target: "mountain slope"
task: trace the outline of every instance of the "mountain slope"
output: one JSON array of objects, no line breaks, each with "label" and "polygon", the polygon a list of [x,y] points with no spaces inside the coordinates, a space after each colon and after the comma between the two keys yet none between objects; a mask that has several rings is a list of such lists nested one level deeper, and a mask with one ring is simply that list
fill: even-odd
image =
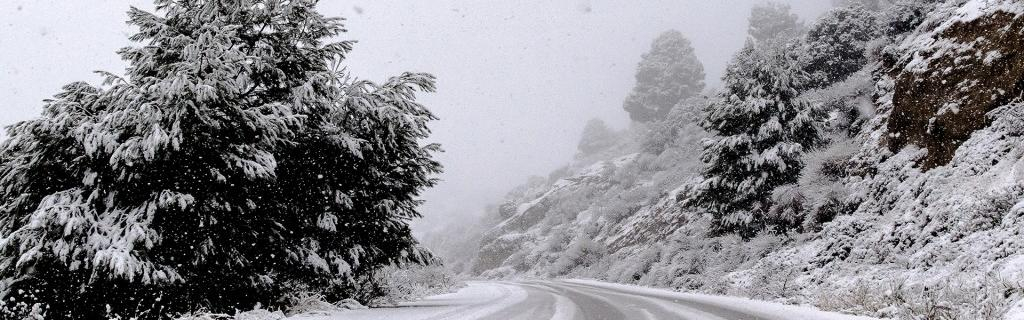
[{"label": "mountain slope", "polygon": [[1023,315],[1024,239],[1024,107],[1024,71],[1019,54],[1024,46],[1024,3],[1008,0],[953,0],[941,2],[906,2],[877,14],[891,27],[907,17],[896,10],[927,10],[916,29],[883,37],[867,46],[869,65],[845,80],[825,88],[807,91],[802,95],[830,114],[820,124],[831,142],[802,158],[805,166],[798,183],[779,187],[772,195],[771,214],[799,216],[804,222],[800,228],[784,232],[769,230],[747,239],[734,235],[709,236],[710,218],[702,209],[680,205],[700,178],[701,141],[710,135],[699,128],[703,101],[682,103],[666,123],[676,128],[666,149],[653,153],[642,147],[660,133],[657,125],[636,127],[602,155],[570,165],[565,176],[536,182],[524,192],[511,193],[507,199],[509,215],[485,232],[471,271],[490,277],[519,275],[591,277],[613,281],[816,305],[822,308],[875,316],[910,319],[931,318],[997,319]]}]

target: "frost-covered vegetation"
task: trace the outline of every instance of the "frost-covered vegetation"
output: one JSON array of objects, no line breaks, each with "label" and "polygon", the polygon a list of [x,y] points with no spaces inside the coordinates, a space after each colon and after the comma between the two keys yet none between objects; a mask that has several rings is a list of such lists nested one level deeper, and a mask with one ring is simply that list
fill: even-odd
[{"label": "frost-covered vegetation", "polygon": [[[548,177],[538,177],[508,194],[504,203],[489,210],[477,234],[461,234],[476,251],[459,271],[490,277],[534,276],[584,277],[817,306],[827,310],[903,319],[1001,319],[1024,315],[1024,252],[1020,231],[1024,224],[1024,126],[1024,70],[1020,55],[1024,29],[1024,4],[1010,0],[837,1],[840,5],[805,27],[784,5],[770,4],[753,10],[749,44],[734,57],[721,87],[705,94],[709,98],[678,96],[673,108],[658,119],[645,119],[612,136],[604,126],[588,125],[576,160]],[[637,74],[650,73],[646,55]],[[626,110],[643,110],[627,99]],[[669,87],[679,79],[664,79]]]},{"label": "frost-covered vegetation", "polygon": [[[0,149],[0,318],[32,317],[51,319],[155,319],[181,313],[207,318],[260,306],[274,311],[315,296],[331,302],[351,297],[369,301],[390,265],[428,264],[434,259],[411,237],[408,220],[417,217],[418,193],[433,184],[440,165],[431,158],[438,146],[421,143],[434,116],[414,99],[417,93],[434,90],[432,75],[408,72],[380,84],[354,79],[339,66],[353,42],[332,40],[343,31],[340,19],[319,15],[313,1],[232,0],[228,1],[158,0],[156,14],[132,8],[129,23],[138,30],[130,38],[140,44],[117,51],[129,66],[122,76],[106,72],[102,86],[73,82],[46,103],[41,117],[10,126]],[[235,318],[262,320],[259,309]]]},{"label": "frost-covered vegetation", "polygon": [[390,266],[376,270],[367,285],[372,289],[364,291],[365,298],[359,300],[366,300],[370,306],[387,305],[394,305],[395,303],[411,301],[423,298],[427,296],[452,292],[465,285],[461,277],[453,273],[450,269],[435,265],[430,266],[412,265],[405,266]]}]

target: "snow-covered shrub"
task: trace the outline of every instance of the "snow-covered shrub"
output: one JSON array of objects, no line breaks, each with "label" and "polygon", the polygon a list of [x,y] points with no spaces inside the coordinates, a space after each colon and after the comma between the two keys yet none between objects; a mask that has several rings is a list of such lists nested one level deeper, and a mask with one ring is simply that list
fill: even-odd
[{"label": "snow-covered shrub", "polygon": [[597,262],[608,252],[602,243],[597,242],[585,235],[576,238],[556,262],[551,267],[550,272],[554,275],[562,275],[570,272],[578,268],[585,268]]},{"label": "snow-covered shrub", "polygon": [[[270,311],[262,308],[258,304],[253,310],[243,311],[236,310],[233,315],[222,313],[213,313],[203,310],[197,310],[175,316],[169,316],[174,320],[282,320],[287,317],[282,311]],[[111,320],[118,320],[121,318],[111,318]]]},{"label": "snow-covered shrub", "polygon": [[235,320],[285,320],[285,314],[280,311],[270,311],[258,308],[253,310],[241,312],[237,312],[232,319]]},{"label": "snow-covered shrub", "polygon": [[481,278],[488,279],[510,279],[521,273],[512,268],[507,266],[502,266],[497,268],[489,269],[479,274]]},{"label": "snow-covered shrub", "polygon": [[[789,241],[787,237],[765,232],[746,241],[733,234],[717,237],[707,237],[709,219],[705,217],[690,222],[676,230],[662,245],[652,248],[640,246],[610,254],[607,259],[614,261],[605,274],[608,280],[624,282],[635,282],[642,285],[665,286],[681,289],[715,293],[744,292],[738,288],[744,287],[732,278],[728,277],[729,273],[752,265],[765,256],[780,249]],[[790,294],[795,286],[784,286],[775,291]]]},{"label": "snow-covered shrub", "polygon": [[795,184],[791,184],[778,187],[772,192],[771,201],[771,205],[766,216],[766,220],[771,222],[770,226],[779,226],[784,230],[793,230],[801,227],[807,210],[808,202],[799,186]]},{"label": "snow-covered shrub", "polygon": [[503,219],[509,218],[516,214],[518,206],[514,201],[509,200],[503,203],[499,206],[497,208],[498,215]]},{"label": "snow-covered shrub", "polygon": [[736,244],[738,248],[742,249],[744,252],[743,261],[756,261],[772,253],[777,251],[781,248],[790,240],[786,235],[782,235],[770,232],[763,232],[745,242]]},{"label": "snow-covered shrub", "polygon": [[913,283],[904,278],[891,278],[872,280],[858,279],[845,288],[828,288],[816,293],[814,304],[824,310],[863,314],[888,318],[913,320],[936,319],[960,319],[997,320],[1002,318],[1024,291],[1019,281],[1012,281],[987,274],[971,274],[950,277],[936,284]]},{"label": "snow-covered shrub", "polygon": [[450,271],[442,266],[429,266],[410,265],[406,266],[389,266],[376,271],[373,276],[373,280],[367,284],[371,287],[365,296],[368,297],[367,305],[391,305],[400,302],[417,300],[426,296],[452,292],[463,286],[463,281]]},{"label": "snow-covered shrub", "polygon": [[836,216],[852,213],[857,204],[855,199],[850,199],[850,190],[843,184],[843,179],[850,175],[850,167],[849,160],[857,151],[857,147],[852,140],[842,135],[833,135],[830,144],[822,148],[806,153],[803,158],[805,166],[797,183],[799,195],[806,197],[802,225],[803,231],[818,231],[822,224],[832,221]]},{"label": "snow-covered shrub", "polygon": [[797,279],[802,272],[799,268],[788,261],[770,260],[762,260],[753,268],[740,274],[743,278],[737,281],[730,290],[733,294],[761,300],[769,300],[789,302],[791,298],[797,296],[802,288]]},{"label": "snow-covered shrub", "polygon": [[[232,315],[221,313],[211,313],[207,311],[203,310],[197,310],[175,316],[171,319],[178,320],[227,320],[234,319]],[[114,319],[120,319],[118,318],[111,318]]]},{"label": "snow-covered shrub", "polygon": [[648,130],[641,136],[639,143],[643,152],[657,155],[671,148],[680,147],[675,144],[682,138],[687,138],[696,135],[702,135],[703,130],[698,126],[699,122],[703,117],[701,109],[707,103],[705,98],[701,97],[694,97],[685,100],[676,105],[668,114],[666,118],[660,121],[652,123],[648,126]]},{"label": "snow-covered shrub", "polygon": [[861,130],[861,126],[875,115],[874,104],[872,96],[875,92],[875,81],[872,74],[876,71],[875,65],[870,65],[847,76],[845,80],[830,85],[822,88],[808,90],[800,94],[802,98],[812,101],[826,117],[822,123],[823,131],[831,135],[828,140],[832,142],[852,140]]},{"label": "snow-covered shrub", "polygon": [[634,214],[638,210],[645,205],[652,195],[653,189],[647,186],[637,186],[631,189],[623,190],[616,188],[610,189],[608,193],[609,198],[606,198],[598,204],[595,204],[594,212],[597,216],[606,218],[613,223],[618,222],[625,218]]},{"label": "snow-covered shrub", "polygon": [[602,186],[586,185],[575,190],[575,193],[558,194],[553,196],[551,200],[554,204],[550,206],[545,218],[552,219],[563,222],[570,221],[576,218],[579,213],[584,211],[590,207],[593,203],[593,199],[602,193]]},{"label": "snow-covered shrub", "polygon": [[517,251],[504,260],[501,265],[511,267],[517,271],[526,271],[536,266],[527,261],[528,252],[522,251]]},{"label": "snow-covered shrub", "polygon": [[551,232],[545,243],[545,251],[552,252],[560,252],[565,250],[574,238],[574,235],[570,232],[563,226],[556,226]]},{"label": "snow-covered shrub", "polygon": [[[632,187],[647,176],[647,171],[642,164],[638,161],[634,161],[617,168],[613,168],[608,178],[609,182],[612,182],[621,185],[622,188],[628,188]],[[649,164],[651,163],[651,159],[648,154],[647,156],[638,157]]]},{"label": "snow-covered shrub", "polygon": [[624,257],[620,255],[609,256],[609,260],[616,262],[609,267],[609,270],[603,273],[606,279],[614,282],[623,283],[635,283],[648,274],[648,273],[657,261],[661,259],[662,252],[662,248],[658,246],[654,246],[644,250],[640,253],[636,255],[631,255]]},{"label": "snow-covered shrub", "polygon": [[815,203],[809,214],[805,215],[802,227],[805,232],[816,232],[821,230],[822,225],[833,221],[836,217],[853,213],[856,208],[857,204],[849,200],[848,195],[849,191],[845,187],[840,184],[835,184],[819,199]]},{"label": "snow-covered shrub", "polygon": [[885,34],[891,37],[898,36],[913,30],[924,21],[926,17],[942,0],[895,0],[891,6],[882,11],[880,24],[884,27]]},{"label": "snow-covered shrub", "polygon": [[[174,316],[162,315],[157,315],[161,318],[169,318],[176,320],[282,320],[287,317],[282,311],[271,311],[264,309],[259,305],[251,310],[246,311],[236,310],[233,315],[224,313],[213,313],[202,309],[189,312]],[[111,320],[119,320],[122,318],[111,318]]]},{"label": "snow-covered shrub", "polygon": [[[812,186],[828,186],[843,179],[850,175],[849,169],[850,165],[848,161],[858,150],[857,145],[850,139],[840,136],[833,136],[828,145],[822,148],[806,153],[803,158],[805,165],[804,169],[798,181],[799,185],[805,188]],[[816,193],[821,193],[820,190],[807,190]]]},{"label": "snow-covered shrub", "polygon": [[857,280],[840,291],[829,287],[815,294],[814,305],[824,310],[831,311],[839,311],[857,314],[868,314],[884,316],[892,316],[887,308],[890,307],[892,293],[897,292],[902,285],[902,281],[893,281],[878,283],[869,283],[864,280]]},{"label": "snow-covered shrub", "polygon": [[323,294],[307,291],[297,291],[288,294],[285,298],[288,306],[287,310],[289,315],[304,314],[314,312],[320,312],[331,311],[337,309],[335,305],[327,301],[327,299]]},{"label": "snow-covered shrub", "polygon": [[473,263],[472,272],[478,274],[490,269],[498,267],[510,256],[520,249],[523,244],[528,240],[530,236],[521,234],[507,234],[488,241],[483,241],[484,245],[480,249]]}]

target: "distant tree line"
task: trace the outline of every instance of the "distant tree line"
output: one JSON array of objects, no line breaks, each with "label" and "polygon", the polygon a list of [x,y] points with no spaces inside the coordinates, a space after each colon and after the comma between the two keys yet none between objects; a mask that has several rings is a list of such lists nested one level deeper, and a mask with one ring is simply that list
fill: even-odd
[{"label": "distant tree line", "polygon": [[[693,188],[683,201],[684,205],[702,209],[713,216],[713,233],[737,233],[747,238],[763,231],[782,232],[800,228],[804,217],[779,215],[771,196],[777,188],[796,182],[803,168],[803,154],[826,143],[819,128],[826,115],[813,104],[800,97],[804,92],[843,81],[867,63],[867,42],[881,35],[871,8],[878,8],[876,2],[846,4],[831,11],[811,26],[805,26],[786,4],[770,2],[753,8],[749,21],[747,43],[727,67],[722,87],[706,101],[692,99],[704,90],[704,72],[689,43],[679,31],[668,31],[656,38],[650,51],[642,56],[636,76],[636,86],[623,103],[632,120],[649,124],[654,136],[678,126],[668,122],[686,121],[681,118],[667,119],[672,109],[692,109],[695,103],[704,104],[700,121],[704,129],[716,135],[705,143],[703,154],[703,180]],[[645,144],[645,150],[656,152],[664,150],[664,142]],[[597,132],[588,125],[588,132]]]}]

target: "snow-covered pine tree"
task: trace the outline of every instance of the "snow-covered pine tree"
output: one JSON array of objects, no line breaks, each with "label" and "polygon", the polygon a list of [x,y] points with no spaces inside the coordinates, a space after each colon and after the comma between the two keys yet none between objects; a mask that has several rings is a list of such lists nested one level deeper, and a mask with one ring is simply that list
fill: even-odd
[{"label": "snow-covered pine tree", "polygon": [[593,118],[586,123],[577,147],[579,152],[583,155],[591,155],[604,150],[614,144],[616,139],[616,133],[611,129],[607,125],[604,121],[598,118]]},{"label": "snow-covered pine tree", "polygon": [[837,7],[848,7],[861,6],[867,10],[876,11],[880,9],[885,5],[889,5],[892,0],[832,0],[833,6]]},{"label": "snow-covered pine tree", "polygon": [[434,117],[414,100],[414,91],[433,89],[432,76],[409,73],[381,85],[351,81],[336,69],[352,43],[326,41],[342,31],[340,19],[324,17],[315,11],[315,1],[205,0],[157,0],[160,16],[132,8],[129,22],[139,29],[131,38],[144,44],[119,51],[129,66],[123,78],[108,73],[103,88],[75,82],[45,105],[42,117],[9,127],[9,139],[0,144],[0,293],[4,318],[16,317],[39,303],[50,319],[161,318],[164,314],[202,308],[218,311],[282,304],[284,294],[294,290],[326,291],[336,296],[348,295],[362,272],[381,264],[428,259],[409,234],[407,220],[416,216],[414,195],[434,182],[428,177],[440,168],[429,156],[438,147],[418,144],[429,132],[424,124]]},{"label": "snow-covered pine tree", "polygon": [[676,104],[703,91],[705,86],[703,65],[695,55],[690,43],[680,31],[671,30],[663,33],[655,39],[649,52],[643,55],[636,74],[636,84],[624,103],[624,108],[629,114],[632,120],[640,122],[649,122],[663,119]]},{"label": "snow-covered pine tree", "polygon": [[867,10],[863,6],[858,5],[851,7],[844,7],[831,10],[815,23],[808,31],[804,39],[803,59],[806,65],[805,69],[810,76],[809,86],[817,88],[824,87],[844,80],[850,75],[859,70],[867,63],[866,50],[867,42],[877,37],[879,28],[873,13]]},{"label": "snow-covered pine tree", "polygon": [[791,38],[796,36],[801,33],[804,27],[796,14],[791,12],[791,8],[789,5],[773,1],[768,1],[766,3],[753,7],[749,18],[748,33],[749,37],[756,43],[762,43],[777,38]]},{"label": "snow-covered pine tree", "polygon": [[406,73],[381,85],[360,81],[342,85],[344,99],[326,113],[307,115],[307,128],[295,138],[295,144],[283,148],[277,155],[279,161],[279,178],[272,191],[279,211],[292,213],[286,225],[293,230],[303,230],[291,240],[296,241],[290,254],[296,257],[296,272],[291,273],[298,281],[322,292],[330,299],[353,298],[370,299],[360,291],[373,286],[368,283],[374,271],[384,266],[411,262],[425,264],[433,262],[432,255],[418,246],[408,226],[409,220],[420,216],[416,208],[422,202],[415,198],[421,190],[434,184],[433,174],[440,172],[441,166],[430,156],[441,149],[435,144],[420,145],[420,139],[429,136],[428,122],[435,119],[434,115],[413,99],[418,90],[433,91],[433,77],[429,75]]},{"label": "snow-covered pine tree", "polygon": [[770,216],[771,196],[776,187],[796,182],[802,169],[801,154],[821,142],[815,120],[819,116],[809,103],[798,98],[800,88],[807,78],[787,45],[771,42],[758,45],[748,42],[729,65],[723,78],[724,88],[708,106],[702,124],[705,129],[718,135],[715,139],[706,141],[701,159],[705,164],[702,181],[692,189],[683,204],[706,209],[713,215],[714,233],[737,233],[747,238],[767,229],[781,231],[799,225],[800,219],[793,221],[780,221]]}]

